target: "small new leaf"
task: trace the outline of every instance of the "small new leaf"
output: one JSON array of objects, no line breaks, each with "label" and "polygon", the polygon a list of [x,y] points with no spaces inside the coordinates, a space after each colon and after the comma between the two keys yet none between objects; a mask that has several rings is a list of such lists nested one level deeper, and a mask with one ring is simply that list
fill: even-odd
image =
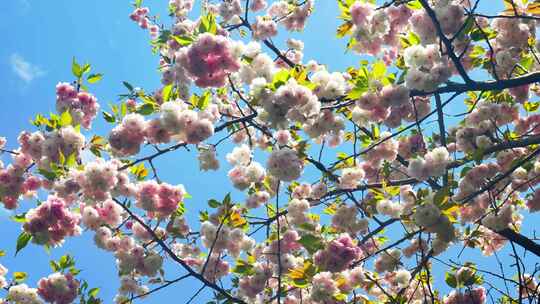
[{"label": "small new leaf", "polygon": [[25,248],[28,244],[32,238],[32,235],[29,234],[25,232],[22,232],[18,237],[16,245],[16,250],[15,257],[18,253],[18,252]]},{"label": "small new leaf", "polygon": [[103,74],[99,74],[100,73],[96,74],[92,74],[88,75],[87,80],[88,82],[92,84],[98,82],[103,78]]}]

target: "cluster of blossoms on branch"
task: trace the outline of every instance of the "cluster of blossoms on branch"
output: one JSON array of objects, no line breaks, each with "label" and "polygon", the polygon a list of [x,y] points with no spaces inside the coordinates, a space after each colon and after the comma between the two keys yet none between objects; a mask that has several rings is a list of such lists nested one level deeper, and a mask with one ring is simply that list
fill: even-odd
[{"label": "cluster of blossoms on branch", "polygon": [[[89,134],[100,107],[84,82],[94,83],[97,76],[86,75],[91,67],[73,62],[75,81],[56,85],[56,112],[47,117],[39,115],[32,121],[37,130],[21,132],[12,151],[4,138],[0,138],[0,152],[11,154],[11,164],[0,163],[0,200],[4,208],[24,212],[14,218],[23,224],[16,251],[31,243],[53,249],[86,231],[93,233],[95,246],[115,256],[120,286],[114,302],[126,304],[188,278],[199,280],[216,294],[216,303],[224,299],[230,303],[338,304],[361,301],[422,303],[426,302],[483,304],[498,288],[485,289],[480,269],[442,261],[453,247],[467,247],[488,256],[498,254],[510,242],[540,257],[540,245],[520,232],[528,214],[540,211],[540,124],[539,103],[532,100],[539,95],[537,24],[540,19],[535,2],[512,3],[496,17],[477,13],[478,6],[455,0],[391,1],[383,5],[363,0],[338,0],[342,23],[336,37],[349,39],[347,49],[370,57],[340,73],[315,60],[305,61],[312,47],[290,37],[282,50],[274,40],[280,31],[301,32],[317,8],[315,1],[230,0],[201,3],[201,15],[192,21],[193,0],[170,0],[168,6],[172,24],[164,24],[137,0],[129,18],[151,33],[153,50],[159,57],[161,84],[150,93],[124,82],[127,91],[109,112],[101,108],[105,120],[113,125],[107,137]],[[227,176],[236,191],[222,200],[210,199],[206,211],[199,200],[191,205],[185,186],[162,181],[157,168],[160,156],[194,148],[201,173],[223,169],[222,161],[229,163]],[[6,300],[16,303],[45,303],[66,304],[87,296],[76,273],[56,270],[32,288],[16,278],[9,280],[7,269],[0,265],[0,288],[6,289]],[[502,279],[516,288],[495,295],[505,301],[538,298],[538,284],[514,251],[518,279]],[[165,261],[176,263],[187,274],[177,279],[170,278]],[[443,278],[433,271],[436,261],[449,268]],[[470,72],[480,71],[488,81],[473,80]],[[432,292],[444,283],[453,289],[447,293]],[[45,192],[46,198],[33,207],[28,200],[41,197]],[[212,186],[211,196],[221,196],[222,189]],[[199,221],[191,214],[200,208]]]}]

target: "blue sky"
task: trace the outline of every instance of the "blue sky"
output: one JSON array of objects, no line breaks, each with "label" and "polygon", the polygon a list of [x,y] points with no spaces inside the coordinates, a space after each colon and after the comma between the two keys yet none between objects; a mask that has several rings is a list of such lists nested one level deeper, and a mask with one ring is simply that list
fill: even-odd
[{"label": "blue sky", "polygon": [[[10,0],[5,2],[0,13],[0,30],[5,37],[0,52],[0,81],[3,85],[0,101],[2,108],[0,112],[0,135],[8,137],[8,148],[14,148],[17,135],[22,129],[31,129],[29,119],[36,114],[54,111],[55,86],[58,81],[71,81],[71,60],[74,56],[81,62],[91,62],[94,71],[105,75],[101,82],[91,87],[104,109],[108,108],[107,103],[116,101],[117,95],[125,92],[121,82],[126,81],[151,91],[159,85],[159,75],[157,71],[157,58],[151,54],[148,34],[127,18],[132,9],[128,1],[95,0],[91,1],[59,0],[54,1]],[[29,283],[33,285],[40,277],[49,273],[48,260],[69,252],[77,258],[79,268],[83,269],[82,275],[94,287],[101,287],[101,293],[106,303],[110,302],[118,286],[114,259],[111,254],[97,249],[93,246],[92,233],[85,233],[83,237],[69,239],[62,248],[53,249],[50,256],[41,248],[31,245],[13,259],[15,241],[21,228],[9,220],[4,211],[0,210],[0,230],[3,234],[0,240],[0,249],[8,250],[8,256],[0,259],[11,271],[25,271],[30,273]],[[344,54],[345,40],[338,40],[334,34],[339,23],[337,6],[334,0],[317,0],[315,13],[309,21],[306,33],[294,33],[290,37],[303,39],[305,43],[305,60],[314,59],[329,66],[331,70],[339,70],[358,63],[359,57],[351,53]],[[193,197],[185,203],[195,217],[195,210],[206,206],[206,201],[211,198],[222,198],[231,187],[224,170],[211,173],[199,173],[194,151],[179,151],[174,155],[164,157],[157,162],[162,179],[172,184],[183,183]],[[193,282],[184,282],[179,285],[160,292],[150,298],[146,303],[168,303],[172,295],[180,304],[201,286]],[[104,135],[110,128],[100,116],[95,123],[95,131]],[[460,261],[481,260],[478,251],[467,250]],[[165,1],[147,0],[146,4],[164,14]],[[178,266],[167,267],[167,277],[171,279],[184,273]],[[278,46],[284,46],[285,39],[289,36],[282,35],[275,40]],[[496,263],[483,261],[484,268],[498,267]],[[435,273],[441,275],[443,270],[435,263]],[[221,157],[227,152],[227,146],[219,150]],[[531,232],[533,225],[526,225],[525,233]],[[227,164],[221,163],[224,169],[229,170]],[[244,197],[235,192],[236,199]],[[499,1],[490,11],[501,5]]]}]

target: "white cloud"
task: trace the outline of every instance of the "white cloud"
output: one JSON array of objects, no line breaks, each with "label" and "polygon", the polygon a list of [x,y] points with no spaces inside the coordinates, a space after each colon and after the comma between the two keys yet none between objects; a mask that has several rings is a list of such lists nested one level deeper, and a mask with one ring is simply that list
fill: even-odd
[{"label": "white cloud", "polygon": [[12,69],[15,74],[20,78],[27,83],[29,83],[34,80],[34,79],[45,75],[47,73],[39,67],[25,60],[20,54],[15,53],[10,56],[9,60]]}]

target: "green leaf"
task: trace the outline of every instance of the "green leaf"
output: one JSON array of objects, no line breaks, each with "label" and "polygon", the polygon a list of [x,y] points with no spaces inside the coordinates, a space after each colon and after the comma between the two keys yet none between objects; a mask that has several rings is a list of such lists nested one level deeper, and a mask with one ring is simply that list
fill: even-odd
[{"label": "green leaf", "polygon": [[232,194],[228,193],[227,194],[224,198],[222,202],[223,205],[230,205],[231,203],[231,195]]},{"label": "green leaf", "polygon": [[209,91],[205,91],[201,97],[200,96],[197,102],[197,108],[201,110],[203,110],[207,108],[210,103],[211,98],[211,94]]},{"label": "green leaf", "polygon": [[454,274],[449,272],[446,272],[445,275],[445,282],[448,283],[446,284],[452,288],[456,288],[458,284],[457,285],[457,280]]},{"label": "green leaf", "polygon": [[100,290],[100,288],[92,288],[88,293],[89,296],[95,298],[96,298]]},{"label": "green leaf", "polygon": [[19,223],[25,223],[27,221],[26,218],[26,213],[22,213],[22,214],[15,215],[10,217],[10,219],[11,219],[16,222]]},{"label": "green leaf", "polygon": [[298,242],[303,245],[303,247],[309,252],[307,253],[313,254],[320,249],[324,248],[321,238],[318,237],[310,234],[305,234],[307,235],[302,236],[300,240]]},{"label": "green leaf", "polygon": [[82,70],[82,72],[81,77],[82,75],[82,74],[89,73],[91,69],[91,65],[87,63],[88,64],[86,64],[83,66],[81,72]]},{"label": "green leaf", "polygon": [[83,73],[82,70],[81,66],[78,64],[75,58],[76,57],[73,57],[72,64],[72,74],[77,78],[81,78]]},{"label": "green leaf", "polygon": [[116,119],[115,116],[105,111],[102,111],[103,116],[106,121],[110,123],[115,123]]},{"label": "green leaf", "polygon": [[217,32],[217,26],[215,17],[212,13],[208,13],[207,15],[201,17],[200,20],[199,28],[199,33],[205,33],[207,32],[212,34],[216,34]]},{"label": "green leaf", "polygon": [[63,255],[59,260],[59,265],[62,271],[63,270],[64,270],[74,266],[75,265],[75,261],[72,256],[68,255]]},{"label": "green leaf", "polygon": [[24,282],[27,278],[28,276],[26,272],[14,272],[13,275],[14,280],[16,283],[20,283]]},{"label": "green leaf", "polygon": [[135,91],[134,90],[134,87],[129,83],[125,81],[122,82],[125,87],[131,92]]},{"label": "green leaf", "polygon": [[176,42],[182,46],[187,46],[191,45],[194,41],[194,40],[192,37],[188,36],[181,36],[171,35],[171,36]]},{"label": "green leaf", "polygon": [[154,105],[150,103],[145,103],[138,107],[139,108],[135,111],[138,113],[142,115],[149,115],[153,113],[154,111]]},{"label": "green leaf", "polygon": [[309,286],[309,281],[305,278],[299,278],[297,279],[293,279],[291,283],[292,286],[299,288],[305,288]]},{"label": "green leaf", "polygon": [[273,80],[271,84],[271,89],[275,90],[279,88],[281,86],[287,83],[287,82],[291,76],[290,73],[290,71],[286,69],[282,69],[275,74],[274,75]]},{"label": "green leaf", "polygon": [[6,255],[6,251],[4,250],[0,250],[0,257],[2,257]]},{"label": "green leaf", "polygon": [[18,253],[18,252],[25,248],[28,244],[31,239],[32,239],[32,235],[29,234],[25,232],[22,232],[18,237],[16,245],[16,250],[15,257]]},{"label": "green leaf", "polygon": [[61,268],[57,262],[53,260],[52,259],[49,263],[50,266],[53,272],[57,272],[61,271]]},{"label": "green leaf", "polygon": [[208,205],[212,208],[219,208],[217,207],[221,206],[221,202],[218,201],[214,199],[210,199],[208,202]]},{"label": "green leaf", "polygon": [[236,264],[232,271],[233,273],[247,275],[251,273],[253,269],[253,265],[250,264],[246,261],[242,260],[238,260],[237,259]]},{"label": "green leaf", "polygon": [[61,114],[59,122],[59,126],[62,127],[71,125],[73,120],[71,115],[69,111],[66,111]]},{"label": "green leaf", "polygon": [[131,167],[130,172],[136,177],[138,181],[141,181],[145,179],[148,175],[148,170],[145,168],[144,163],[141,163],[137,166],[135,166]]},{"label": "green leaf", "polygon": [[528,101],[523,104],[524,109],[528,112],[533,112],[537,111],[540,105],[540,103],[538,102],[530,102]]},{"label": "green leaf", "polygon": [[472,159],[478,164],[480,164],[483,158],[485,153],[483,149],[476,149],[473,153],[472,155]]},{"label": "green leaf", "polygon": [[448,187],[444,187],[440,189],[439,189],[434,196],[433,201],[435,205],[439,207],[443,205],[445,203],[445,199],[447,199],[449,194],[449,190]]},{"label": "green leaf", "polygon": [[408,35],[408,41],[409,41],[411,45],[416,45],[420,44],[421,40],[419,36],[413,32],[411,30]]},{"label": "green leaf", "polygon": [[422,5],[419,0],[415,0],[413,1],[407,2],[407,7],[409,7],[411,9],[415,10],[422,9]]},{"label": "green leaf", "polygon": [[182,216],[185,212],[186,210],[184,202],[180,202],[178,205],[178,207],[176,211],[175,210],[175,215],[178,216]]},{"label": "green leaf", "polygon": [[38,173],[42,175],[49,180],[52,181],[56,178],[56,173],[51,171],[48,171],[44,169],[39,168],[41,169],[38,169]]},{"label": "green leaf", "polygon": [[169,101],[171,98],[173,90],[173,84],[168,84],[170,85],[165,86],[162,91],[163,100],[165,101]]},{"label": "green leaf", "polygon": [[68,168],[72,168],[76,166],[77,165],[76,156],[75,152],[71,154],[70,154],[67,159],[65,163],[65,164]]},{"label": "green leaf", "polygon": [[101,80],[103,76],[104,75],[99,73],[97,74],[92,74],[88,75],[87,80],[88,82],[92,84],[97,82]]},{"label": "green leaf", "polygon": [[373,78],[378,79],[379,79],[383,78],[386,73],[386,64],[382,61],[378,61],[373,64],[372,73]]}]

